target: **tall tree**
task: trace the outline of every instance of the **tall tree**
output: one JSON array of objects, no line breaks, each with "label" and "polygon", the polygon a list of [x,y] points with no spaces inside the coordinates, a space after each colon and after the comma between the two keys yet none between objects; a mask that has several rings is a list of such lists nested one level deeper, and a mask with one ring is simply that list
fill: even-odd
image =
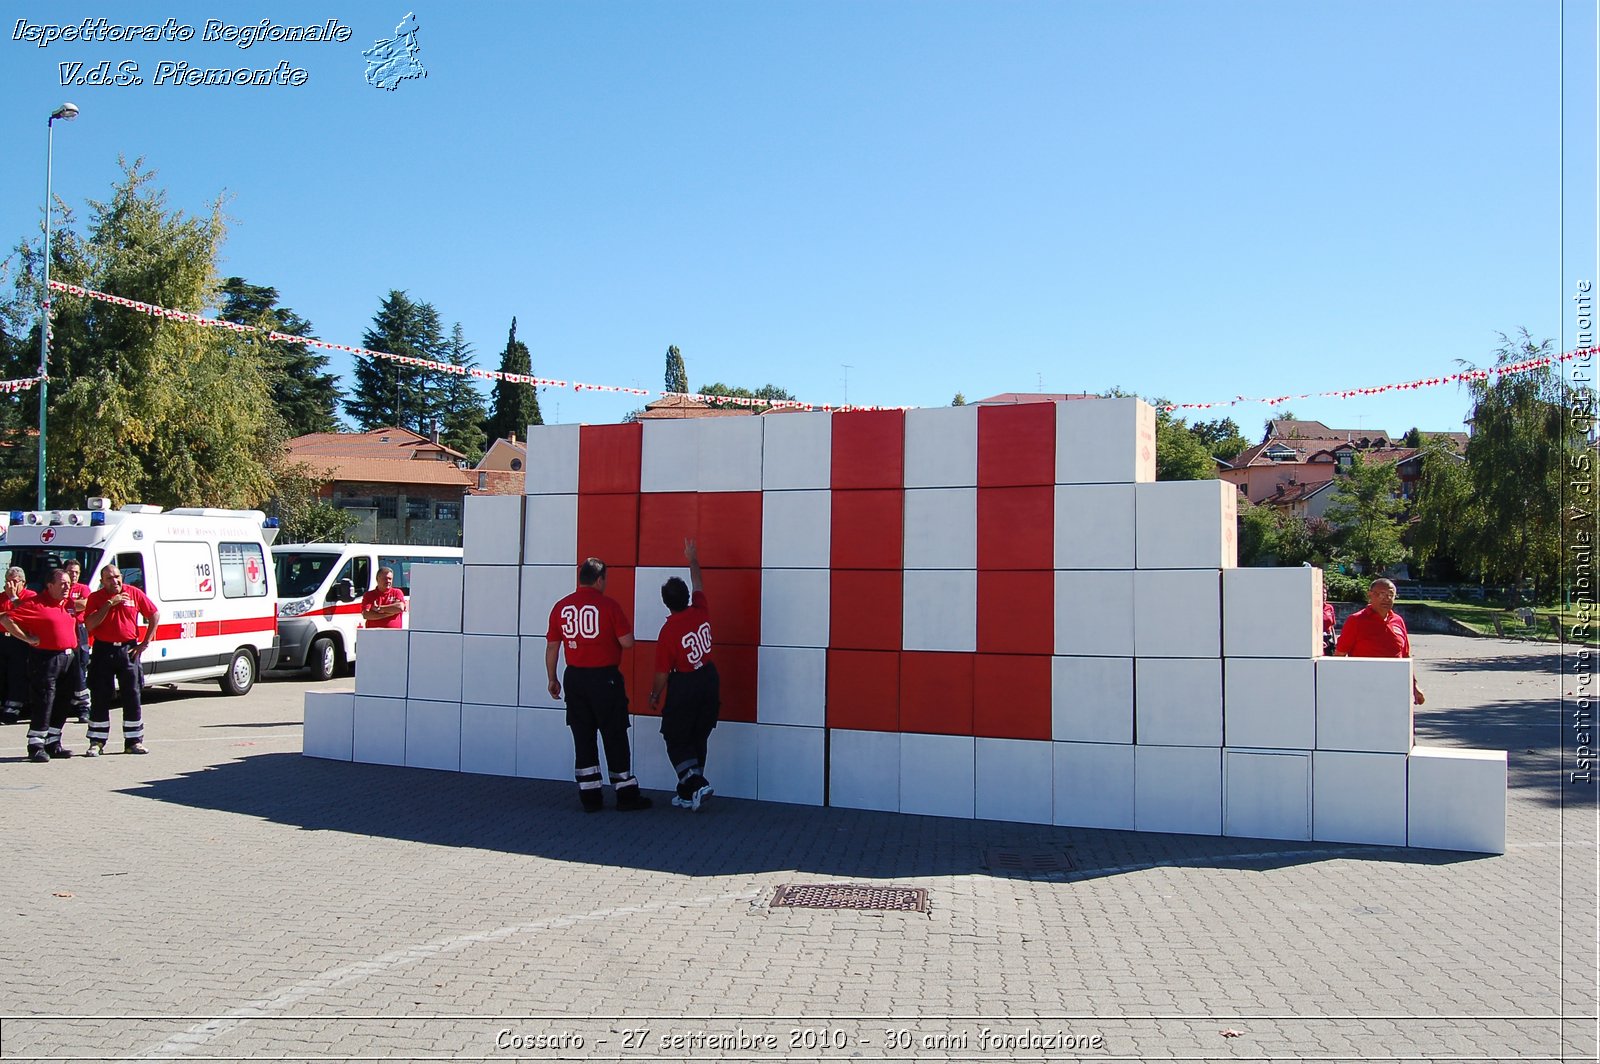
[{"label": "tall tree", "polygon": [[[224,338],[235,351],[249,350],[262,360],[276,407],[291,437],[317,432],[332,432],[338,429],[336,413],[341,393],[334,375],[325,371],[329,359],[308,345],[268,339],[260,333],[224,333]],[[312,324],[279,302],[276,288],[251,284],[238,276],[225,279],[220,286],[222,301],[219,318],[282,334],[312,338]]]},{"label": "tall tree", "polygon": [[1231,418],[1225,417],[1220,419],[1196,423],[1190,427],[1191,433],[1195,435],[1213,456],[1227,461],[1249,447],[1249,441],[1243,437],[1238,424]]},{"label": "tall tree", "polygon": [[[439,415],[434,371],[392,360],[363,357],[356,362],[353,394],[345,400],[345,410],[363,431],[392,425],[427,434]],[[443,361],[444,345],[437,312],[430,304],[412,301],[404,290],[391,290],[381,303],[371,328],[364,333],[363,345],[370,349],[410,358]]]},{"label": "tall tree", "polygon": [[1336,484],[1326,514],[1329,521],[1346,529],[1345,548],[1362,567],[1364,573],[1375,576],[1403,560],[1405,554],[1399,521],[1405,506],[1396,498],[1400,482],[1394,463],[1367,462],[1365,456],[1358,453],[1353,456],[1351,468]]},{"label": "tall tree", "polygon": [[678,347],[674,345],[667,348],[664,381],[664,391],[670,393],[688,393],[690,388],[685,363]]},{"label": "tall tree", "polygon": [[[102,301],[57,296],[53,321],[47,482],[50,498],[79,502],[90,495],[168,505],[259,506],[271,493],[274,471],[283,459],[284,428],[273,404],[266,371],[259,357],[231,353],[220,331],[161,319]],[[219,199],[197,217],[167,207],[165,192],[154,185],[155,174],[138,161],[122,163],[123,173],[107,201],[91,201],[87,233],[68,226],[52,245],[52,274],[58,279],[135,300],[199,314],[215,303],[216,261],[226,232]],[[13,466],[0,489],[13,504],[32,496],[32,469],[19,478]],[[39,251],[24,244],[22,285],[38,305]],[[32,422],[24,404],[5,404],[10,438],[22,439]],[[32,446],[6,449],[33,455]]]},{"label": "tall tree", "polygon": [[1428,443],[1422,458],[1420,475],[1412,506],[1415,519],[1408,538],[1418,563],[1430,566],[1446,563],[1453,569],[1478,571],[1479,565],[1478,551],[1474,545],[1482,541],[1484,516],[1474,494],[1471,472],[1466,463],[1443,441]]},{"label": "tall tree", "polygon": [[[791,401],[795,399],[794,395],[779,386],[769,383],[753,390],[742,386],[729,386],[719,381],[702,388],[699,394],[712,397],[708,405],[714,408],[731,407],[744,407],[760,412],[771,409],[771,404],[776,401]],[[717,402],[716,397],[738,398],[759,401],[752,404],[740,404]]]},{"label": "tall tree", "polygon": [[[505,438],[514,432],[520,438],[525,436],[528,426],[543,424],[535,386],[530,384],[509,382],[503,379],[496,381],[493,388],[491,413],[485,430],[489,441]],[[532,376],[531,355],[526,345],[517,339],[517,321],[513,316],[506,347],[502,353],[499,368],[502,373]]]},{"label": "tall tree", "polygon": [[[486,446],[484,426],[488,416],[483,397],[470,374],[441,374],[437,387],[438,424],[442,443],[465,454],[470,462],[475,462],[482,457]],[[459,322],[454,325],[446,346],[445,359],[450,365],[467,369],[476,368],[476,362],[469,344],[465,341],[462,327]]]}]

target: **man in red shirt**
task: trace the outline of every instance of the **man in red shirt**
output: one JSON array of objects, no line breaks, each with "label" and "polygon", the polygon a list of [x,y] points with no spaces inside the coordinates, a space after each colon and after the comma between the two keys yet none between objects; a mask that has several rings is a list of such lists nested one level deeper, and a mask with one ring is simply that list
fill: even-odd
[{"label": "man in red shirt", "polygon": [[[28,700],[28,686],[27,665],[30,649],[25,642],[8,634],[0,635],[0,676],[3,680],[4,695],[0,705],[0,723],[15,724],[19,722]],[[0,592],[0,613],[8,612],[15,603],[36,597],[35,592],[27,588],[25,571],[20,566],[10,566],[5,575],[4,590]]]},{"label": "man in red shirt", "polygon": [[598,558],[589,558],[578,568],[578,590],[557,602],[551,611],[547,631],[546,665],[550,697],[562,698],[562,686],[556,675],[558,657],[566,654],[566,720],[574,738],[575,776],[583,809],[592,813],[603,808],[602,787],[597,731],[603,744],[619,812],[649,808],[653,802],[642,794],[632,773],[628,732],[628,700],[620,666],[621,651],[634,645],[631,625],[618,603],[605,595],[606,567]]},{"label": "man in red shirt", "polygon": [[72,756],[72,752],[61,745],[63,728],[72,706],[72,695],[68,682],[73,654],[77,647],[76,618],[64,608],[72,584],[65,570],[55,569],[42,595],[15,603],[0,618],[0,627],[29,645],[30,727],[26,737],[29,760],[40,763]]},{"label": "man in red shirt", "polygon": [[362,617],[366,627],[398,629],[404,627],[403,615],[407,612],[407,604],[404,592],[393,586],[393,570],[384,566],[377,571],[375,588],[366,592],[362,599]]},{"label": "man in red shirt", "polygon": [[[113,564],[102,570],[100,588],[87,597],[86,622],[94,641],[89,674],[92,694],[87,756],[100,756],[110,735],[110,710],[114,688],[119,689],[123,720],[124,753],[148,754],[143,742],[141,656],[151,641],[159,623],[159,610],[140,588],[125,584],[120,570]],[[142,616],[146,628],[141,639],[138,621]]]},{"label": "man in red shirt", "polygon": [[712,635],[710,618],[694,541],[685,540],[685,555],[690,564],[690,587],[679,577],[670,578],[660,588],[663,601],[671,614],[662,627],[657,643],[656,670],[649,702],[661,713],[661,732],[678,778],[677,793],[671,804],[697,812],[714,791],[704,776],[708,737],[717,724],[720,707],[720,678],[712,658]]},{"label": "man in red shirt", "polygon": [[[1403,619],[1393,608],[1396,592],[1394,582],[1380,577],[1369,586],[1367,607],[1352,614],[1345,622],[1336,644],[1335,653],[1339,656],[1408,658],[1412,656],[1407,627]],[[1413,676],[1413,700],[1418,705],[1424,704],[1424,697]]]},{"label": "man in red shirt", "polygon": [[89,723],[90,695],[87,674],[90,652],[88,632],[84,622],[86,602],[91,592],[90,588],[80,582],[82,569],[79,561],[71,559],[62,566],[68,572],[70,587],[66,609],[76,617],[78,642],[70,675],[71,679],[74,705],[79,723]]}]

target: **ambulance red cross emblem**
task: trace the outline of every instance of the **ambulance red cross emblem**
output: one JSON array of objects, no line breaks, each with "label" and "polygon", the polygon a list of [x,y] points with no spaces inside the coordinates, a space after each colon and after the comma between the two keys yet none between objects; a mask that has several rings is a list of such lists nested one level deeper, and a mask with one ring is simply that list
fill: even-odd
[{"label": "ambulance red cross emblem", "polygon": [[47,544],[53,541],[55,537],[55,532],[53,528],[46,527],[41,533],[40,538],[41,542]]},{"label": "ambulance red cross emblem", "polygon": [[256,560],[252,558],[247,561],[246,571],[248,581],[253,584],[260,581],[261,574],[261,570]]}]

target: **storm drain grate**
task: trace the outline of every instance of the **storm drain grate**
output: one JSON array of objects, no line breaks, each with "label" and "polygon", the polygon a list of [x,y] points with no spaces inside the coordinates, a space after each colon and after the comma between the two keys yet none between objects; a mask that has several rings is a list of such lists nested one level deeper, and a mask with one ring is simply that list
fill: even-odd
[{"label": "storm drain grate", "polygon": [[1073,867],[1069,857],[1062,851],[1049,849],[1027,850],[994,847],[985,850],[985,866],[991,870],[1027,874],[1044,874],[1070,872]]},{"label": "storm drain grate", "polygon": [[928,894],[927,889],[846,884],[799,884],[778,886],[770,906],[819,909],[878,910],[918,912],[928,912]]}]

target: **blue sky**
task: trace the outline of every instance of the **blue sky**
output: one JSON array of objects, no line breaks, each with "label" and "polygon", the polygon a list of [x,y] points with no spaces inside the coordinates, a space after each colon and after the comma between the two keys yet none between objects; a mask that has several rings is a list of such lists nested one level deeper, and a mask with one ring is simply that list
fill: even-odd
[{"label": "blue sky", "polygon": [[[666,346],[681,347],[692,383],[780,384],[807,401],[924,406],[1009,391],[1131,391],[1187,403],[1330,390],[1421,378],[1491,361],[1496,332],[1522,328],[1572,348],[1576,280],[1595,277],[1594,4],[1571,2],[1090,2],[1011,0],[486,3],[52,3],[8,2],[0,34],[0,237],[8,247],[40,224],[47,114],[64,99],[83,111],[55,135],[55,191],[84,217],[118,177],[117,156],[144,157],[175,206],[198,212],[220,194],[232,221],[222,271],[273,287],[329,341],[358,344],[383,295],[398,287],[462,324],[482,366],[495,368],[514,314],[538,375],[659,390]],[[1293,401],[1293,412],[1341,427],[1460,429],[1468,398],[1451,385],[1378,398]],[[191,43],[15,41],[17,21],[64,24],[112,14],[120,22],[192,25]],[[413,10],[426,77],[385,92],[366,84],[363,52]],[[251,87],[154,85],[162,60],[202,67],[302,67],[305,84]],[[349,26],[348,43],[203,43],[210,20]],[[638,398],[550,389],[540,397],[547,420],[609,422],[642,403]],[[61,87],[58,63],[136,62],[144,85]],[[1192,417],[1233,416],[1253,438],[1271,409],[1258,403]]]}]

